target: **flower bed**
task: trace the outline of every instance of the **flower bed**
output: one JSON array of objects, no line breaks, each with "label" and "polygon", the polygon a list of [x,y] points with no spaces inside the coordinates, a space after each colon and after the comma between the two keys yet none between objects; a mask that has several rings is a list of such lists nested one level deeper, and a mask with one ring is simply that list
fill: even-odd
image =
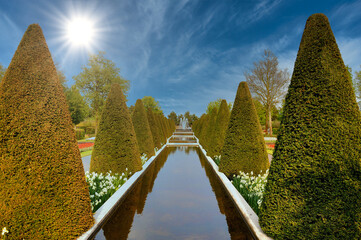
[{"label": "flower bed", "polygon": [[82,143],[78,143],[79,150],[80,149],[90,148],[94,146],[94,142],[80,142]]},{"label": "flower bed", "polygon": [[[264,189],[266,182],[267,182],[268,170],[263,174],[259,174],[258,176],[254,176],[252,171],[250,174],[239,171],[239,175],[234,175],[231,181],[234,186],[247,202],[253,210],[254,210],[256,214],[259,214],[259,208],[262,202]],[[214,156],[213,160],[218,166],[221,160],[221,155],[217,156]]]},{"label": "flower bed", "polygon": [[259,214],[259,209],[261,205],[263,198],[264,189],[267,181],[268,171],[267,169],[266,173],[262,174],[262,172],[256,176],[255,176],[252,171],[250,174],[246,173],[240,171],[240,175],[234,175],[233,178],[232,183],[238,191],[248,203],[253,210],[254,210],[257,215]]},{"label": "flower bed", "polygon": [[111,171],[104,175],[102,173],[98,174],[94,172],[88,172],[88,170],[85,174],[86,176],[86,180],[89,186],[89,190],[91,202],[92,210],[94,212],[100,208],[122,185],[126,182],[131,175],[131,173],[114,174],[113,175]]}]

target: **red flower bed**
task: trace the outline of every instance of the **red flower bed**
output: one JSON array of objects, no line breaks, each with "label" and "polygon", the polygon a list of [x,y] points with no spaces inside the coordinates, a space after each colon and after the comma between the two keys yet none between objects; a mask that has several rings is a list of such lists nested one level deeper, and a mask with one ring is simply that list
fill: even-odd
[{"label": "red flower bed", "polygon": [[274,143],[266,143],[266,145],[269,149],[270,148],[274,149],[275,145]]},{"label": "red flower bed", "polygon": [[94,143],[92,142],[85,142],[83,143],[78,143],[78,144],[79,149],[90,148],[88,147],[93,147]]}]

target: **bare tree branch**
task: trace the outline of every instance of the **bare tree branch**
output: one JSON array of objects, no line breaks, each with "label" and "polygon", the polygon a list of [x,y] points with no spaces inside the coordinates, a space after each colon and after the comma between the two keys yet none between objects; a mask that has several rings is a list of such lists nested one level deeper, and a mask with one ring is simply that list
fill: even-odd
[{"label": "bare tree branch", "polygon": [[253,62],[253,68],[249,72],[245,72],[244,75],[248,84],[250,90],[255,96],[264,106],[266,110],[267,117],[266,124],[269,129],[269,133],[272,134],[272,129],[271,112],[272,106],[274,106],[281,101],[284,96],[286,92],[286,89],[290,80],[290,75],[287,69],[280,70],[278,66],[278,58],[269,50],[264,50],[263,58],[257,62]]}]

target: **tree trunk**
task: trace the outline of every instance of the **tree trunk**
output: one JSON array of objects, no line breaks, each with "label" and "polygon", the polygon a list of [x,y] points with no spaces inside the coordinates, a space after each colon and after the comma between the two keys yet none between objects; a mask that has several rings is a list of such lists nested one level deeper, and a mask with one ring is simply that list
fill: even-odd
[{"label": "tree trunk", "polygon": [[273,135],[272,126],[272,115],[271,117],[272,110],[271,106],[268,106],[267,109],[267,117],[268,115],[267,119],[269,131],[267,131],[270,136]]}]

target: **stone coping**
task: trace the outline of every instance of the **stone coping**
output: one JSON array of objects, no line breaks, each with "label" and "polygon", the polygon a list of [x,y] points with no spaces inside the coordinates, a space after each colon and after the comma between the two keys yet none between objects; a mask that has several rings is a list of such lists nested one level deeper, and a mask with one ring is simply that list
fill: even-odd
[{"label": "stone coping", "polygon": [[206,152],[200,144],[199,147],[205,157],[212,167],[213,170],[229,194],[241,214],[253,236],[255,239],[264,240],[273,240],[264,233],[259,224],[259,220],[258,216],[249,205],[234,186],[224,173],[219,172],[219,168],[218,167],[211,157],[207,156]]},{"label": "stone coping", "polygon": [[113,213],[126,196],[127,194],[144,174],[153,161],[154,161],[163,150],[163,149],[167,147],[167,144],[164,144],[161,149],[156,152],[155,156],[153,156],[143,165],[142,170],[135,173],[107,200],[93,215],[95,222],[93,226],[86,232],[81,235],[77,240],[89,240],[94,238],[98,232],[106,222],[112,215]]}]

